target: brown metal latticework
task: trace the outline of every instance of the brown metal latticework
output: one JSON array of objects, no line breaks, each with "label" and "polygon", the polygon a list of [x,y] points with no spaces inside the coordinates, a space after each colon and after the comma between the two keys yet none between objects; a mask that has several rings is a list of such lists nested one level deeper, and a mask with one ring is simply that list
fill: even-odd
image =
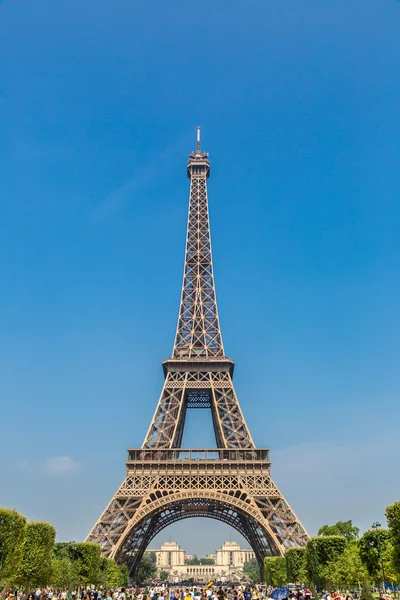
[{"label": "brown metal latticework", "polygon": [[[287,548],[306,545],[308,534],[271,478],[268,450],[255,447],[239,404],[232,381],[234,362],[225,356],[218,316],[213,273],[207,191],[207,182],[210,172],[209,156],[201,150],[199,128],[196,151],[190,154],[187,169],[190,180],[190,199],[183,286],[176,336],[172,357],[163,363],[165,381],[155,413],[141,448],[128,450],[127,473],[121,486],[89,534],[86,540],[100,543],[104,555],[127,563],[132,575],[152,538],[165,527],[176,521],[191,517],[210,517],[228,523],[242,534],[253,548],[261,566],[265,555],[283,555]],[[217,449],[182,449],[181,445],[187,408],[207,408],[211,409]]]}]

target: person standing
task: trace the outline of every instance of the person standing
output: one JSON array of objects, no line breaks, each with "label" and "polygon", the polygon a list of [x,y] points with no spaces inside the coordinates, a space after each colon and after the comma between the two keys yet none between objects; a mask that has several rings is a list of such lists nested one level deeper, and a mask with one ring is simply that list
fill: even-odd
[{"label": "person standing", "polygon": [[244,600],[252,600],[252,593],[249,587],[246,587],[245,591],[243,592],[243,596]]}]

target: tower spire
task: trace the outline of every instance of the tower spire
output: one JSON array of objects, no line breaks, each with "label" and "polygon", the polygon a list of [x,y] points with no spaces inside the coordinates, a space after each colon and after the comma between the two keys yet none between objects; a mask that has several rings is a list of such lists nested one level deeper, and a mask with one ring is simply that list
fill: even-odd
[{"label": "tower spire", "polygon": [[197,126],[197,131],[196,150],[196,154],[200,154],[201,152],[201,127],[199,126]]},{"label": "tower spire", "polygon": [[190,181],[190,193],[185,262],[180,311],[173,353],[173,357],[181,359],[223,357],[224,353],[217,309],[213,271],[207,189],[207,182],[210,172],[210,165],[207,153],[203,152],[200,145],[200,127],[197,127],[197,137],[196,152],[189,155],[187,170]]}]

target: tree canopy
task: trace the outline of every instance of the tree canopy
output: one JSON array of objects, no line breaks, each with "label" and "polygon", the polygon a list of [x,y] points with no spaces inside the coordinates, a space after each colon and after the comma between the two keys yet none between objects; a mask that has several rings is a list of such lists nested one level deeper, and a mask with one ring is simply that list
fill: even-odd
[{"label": "tree canopy", "polygon": [[266,557],[264,561],[264,577],[266,584],[275,587],[280,587],[284,585],[287,581],[286,561],[284,557]]},{"label": "tree canopy", "polygon": [[199,565],[200,563],[200,559],[196,556],[198,555],[195,555],[191,558],[185,558],[185,565]]},{"label": "tree canopy", "polygon": [[258,564],[257,559],[253,558],[253,559],[244,563],[243,570],[244,576],[250,579],[254,582],[259,582],[261,578],[260,569]]},{"label": "tree canopy", "polygon": [[318,536],[343,536],[347,541],[351,542],[357,540],[359,536],[359,531],[360,531],[358,527],[353,526],[352,519],[347,521],[339,521],[333,525],[324,525],[320,528],[318,532]]},{"label": "tree canopy", "polygon": [[26,531],[26,518],[15,510],[7,509],[0,509],[0,583],[7,584],[11,582],[17,575],[22,560],[24,543]]},{"label": "tree canopy", "polygon": [[72,565],[72,570],[70,569],[73,579],[73,584],[77,586],[83,586],[91,583],[98,584],[101,579],[101,549],[97,544],[85,542],[81,543],[73,542],[68,543],[56,543],[54,547],[54,553],[56,558],[63,558],[69,560]]},{"label": "tree canopy", "polygon": [[53,556],[51,567],[51,572],[49,582],[52,586],[58,589],[71,590],[73,585],[75,586],[74,571],[72,562],[66,556],[62,557],[54,555]]},{"label": "tree canopy", "polygon": [[361,583],[367,575],[367,571],[361,560],[358,546],[354,543],[346,547],[343,553],[330,562],[322,568],[322,573],[324,580],[330,583],[333,587],[343,589],[354,589],[359,587]]},{"label": "tree canopy", "polygon": [[161,580],[166,581],[168,579],[168,575],[169,575],[168,571],[161,570],[159,575]]},{"label": "tree canopy", "polygon": [[156,555],[153,553],[144,553],[139,565],[136,576],[137,580],[140,584],[144,584],[148,580],[154,578],[157,572],[157,568],[155,563],[150,555],[152,554]]},{"label": "tree canopy", "polygon": [[50,524],[43,522],[27,522],[22,551],[22,558],[18,570],[17,578],[18,582],[24,586],[26,591],[32,586],[39,586],[46,585],[49,580],[51,572],[54,542],[56,533],[55,528]]},{"label": "tree canopy", "polygon": [[306,565],[308,581],[315,584],[319,589],[323,584],[323,587],[327,587],[329,579],[330,568],[330,564],[338,559],[343,553],[347,545],[347,540],[342,536],[322,536],[311,538],[308,542],[306,548]]},{"label": "tree canopy", "polygon": [[382,553],[386,551],[391,543],[391,535],[389,530],[381,529],[370,529],[363,534],[359,541],[359,546],[361,559],[368,572],[371,579],[375,581],[382,580],[381,572],[382,570]]},{"label": "tree canopy", "polygon": [[393,559],[394,567],[399,574],[400,572],[400,502],[398,501],[391,505],[386,508],[386,516],[393,546]]},{"label": "tree canopy", "polygon": [[101,558],[100,573],[100,582],[103,588],[110,589],[108,588],[115,589],[122,586],[127,585],[128,575],[128,570],[126,565],[120,565],[116,563],[112,558]]},{"label": "tree canopy", "polygon": [[287,576],[288,582],[293,583],[305,583],[307,578],[306,573],[306,553],[305,548],[291,548],[286,551],[285,555]]}]

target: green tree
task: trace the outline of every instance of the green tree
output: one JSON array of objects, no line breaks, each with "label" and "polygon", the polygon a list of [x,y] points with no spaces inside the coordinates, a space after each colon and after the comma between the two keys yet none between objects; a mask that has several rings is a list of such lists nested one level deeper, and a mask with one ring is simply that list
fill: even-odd
[{"label": "green tree", "polygon": [[120,568],[123,579],[123,586],[126,587],[128,586],[129,580],[129,570],[127,565],[126,564],[122,564],[121,566],[120,564]]},{"label": "green tree", "polygon": [[321,586],[328,587],[329,583],[329,568],[326,566],[331,562],[337,560],[343,554],[348,542],[343,536],[321,536],[312,538],[308,542],[306,548],[306,569],[309,582],[315,584],[319,590]]},{"label": "green tree", "polygon": [[73,565],[70,559],[66,556],[62,557],[53,556],[52,560],[50,577],[49,578],[49,582],[51,586],[57,589],[67,589],[71,590],[74,585],[75,587],[75,580],[73,568]]},{"label": "green tree", "polygon": [[125,573],[123,567],[127,567],[124,565],[120,565],[116,563],[114,559],[102,557],[101,562],[100,569],[101,573],[100,582],[103,587],[108,589],[109,588],[114,589],[126,585],[126,578]]},{"label": "green tree", "polygon": [[[381,556],[383,563],[384,567],[385,581],[394,586],[400,583],[400,573],[397,568],[396,559],[396,549],[391,540],[391,542],[385,546],[382,552]],[[396,593],[394,595],[396,598]]]},{"label": "green tree", "polygon": [[200,559],[196,556],[198,555],[194,555],[193,558],[189,559],[185,559],[185,565],[199,565],[200,563]]},{"label": "green tree", "polygon": [[85,543],[68,542],[70,543],[56,543],[54,546],[54,554],[56,558],[60,558],[68,559],[72,566],[71,572],[73,579],[73,585],[78,586],[85,586],[89,584],[97,585],[101,580],[101,569],[102,559],[100,546],[96,544],[84,542]]},{"label": "green tree", "polygon": [[166,571],[162,570],[162,572],[161,570],[159,576],[161,580],[165,581],[167,580],[169,575],[168,571]]},{"label": "green tree", "polygon": [[337,522],[335,525],[324,525],[320,528],[318,532],[318,536],[341,536],[345,537],[347,541],[352,542],[357,540],[359,536],[360,529],[352,525],[352,519],[344,522],[342,521]]},{"label": "green tree", "polygon": [[146,581],[155,577],[157,569],[155,562],[154,563],[150,555],[155,553],[144,553],[139,565],[137,572],[137,580],[139,584],[144,584]]},{"label": "green tree", "polygon": [[54,587],[62,589],[71,589],[78,586],[77,566],[75,562],[75,551],[73,550],[78,544],[74,542],[55,542],[53,550],[53,555],[51,575],[51,580],[50,582]]},{"label": "green tree", "polygon": [[85,586],[89,584],[98,584],[100,577],[101,549],[99,545],[92,543],[85,542],[83,543],[70,544],[70,553],[78,586]]},{"label": "green tree", "polygon": [[285,554],[286,566],[287,578],[290,583],[306,583],[307,578],[306,571],[306,557],[305,548],[298,547],[300,548],[291,548],[287,550]]},{"label": "green tree", "polygon": [[275,587],[280,587],[284,585],[287,581],[286,561],[284,557],[266,557],[264,561],[264,577],[266,584]]},{"label": "green tree", "polygon": [[385,568],[384,559],[384,554],[391,542],[391,535],[389,530],[379,529],[381,530],[372,529],[365,532],[359,541],[359,546],[361,559],[366,568],[371,579],[376,582],[381,582],[383,578],[382,567]]},{"label": "green tree", "polygon": [[386,516],[388,524],[394,550],[392,559],[394,568],[396,572],[400,573],[400,502],[399,501],[391,505],[386,508]]},{"label": "green tree", "polygon": [[374,597],[371,591],[370,581],[369,583],[368,577],[364,577],[361,590],[360,600],[374,600]]},{"label": "green tree", "polygon": [[54,556],[58,558],[70,558],[70,547],[78,544],[74,542],[56,542],[54,545],[53,552],[54,550]]},{"label": "green tree", "polygon": [[253,559],[245,562],[243,566],[243,573],[245,577],[250,579],[254,582],[259,582],[261,578],[259,565],[256,558]]},{"label": "green tree", "polygon": [[185,565],[211,565],[215,564],[215,563],[214,559],[208,558],[201,558],[199,559],[197,555],[194,555],[193,558],[189,559],[185,559]]},{"label": "green tree", "polygon": [[215,564],[215,560],[211,558],[201,558],[200,561],[200,565],[213,565]]},{"label": "green tree", "polygon": [[328,562],[326,566],[322,567],[325,580],[334,586],[343,589],[349,589],[360,588],[363,581],[367,576],[367,571],[361,560],[359,549],[357,545],[352,544],[347,546],[342,554],[332,561]]},{"label": "green tree", "polygon": [[0,584],[3,584],[5,587],[16,578],[22,561],[23,549],[26,531],[26,518],[14,510],[0,508]]},{"label": "green tree", "polygon": [[19,584],[24,586],[26,594],[30,589],[28,588],[46,585],[50,579],[53,553],[53,549],[56,532],[54,527],[46,522],[33,521],[27,523],[23,545],[22,559],[18,569],[17,580]]}]

